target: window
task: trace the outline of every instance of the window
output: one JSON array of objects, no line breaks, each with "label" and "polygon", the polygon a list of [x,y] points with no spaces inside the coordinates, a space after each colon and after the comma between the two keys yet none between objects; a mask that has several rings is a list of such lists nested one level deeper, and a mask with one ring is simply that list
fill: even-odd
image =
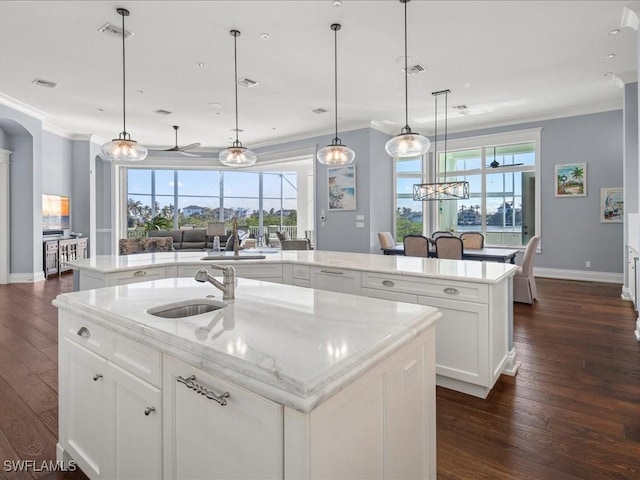
[{"label": "window", "polygon": [[[435,176],[438,182],[451,181],[469,181],[469,199],[419,202],[412,200],[411,189],[413,183],[429,182],[429,176],[421,168],[423,163],[418,159],[396,159],[396,234],[399,241],[408,233],[422,233],[429,235],[436,230],[448,230],[458,234],[467,231],[481,231],[485,236],[485,246],[524,246],[539,230],[539,186],[536,181],[539,170],[539,155],[540,129],[534,129],[482,137],[468,138],[450,141],[445,163],[444,153],[439,152]],[[417,217],[420,211],[420,228],[408,222],[409,218]],[[422,222],[423,214],[432,217],[432,222]]]},{"label": "window", "polygon": [[205,227],[208,222],[227,222],[236,217],[241,226],[248,226],[254,235],[264,225],[288,226],[289,234],[295,238],[297,234],[297,172],[191,170],[155,169],[139,169],[130,167],[126,169],[127,189],[127,206],[126,210],[128,237],[140,236],[142,230],[151,228],[174,229],[184,226]]}]

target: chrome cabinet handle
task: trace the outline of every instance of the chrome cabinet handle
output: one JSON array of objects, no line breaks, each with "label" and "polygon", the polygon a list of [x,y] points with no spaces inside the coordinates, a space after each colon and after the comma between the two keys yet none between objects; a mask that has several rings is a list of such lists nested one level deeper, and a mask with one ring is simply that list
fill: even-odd
[{"label": "chrome cabinet handle", "polygon": [[319,271],[322,273],[336,275],[342,275],[345,273],[340,271],[339,271],[321,270]]},{"label": "chrome cabinet handle", "polygon": [[388,280],[384,280],[383,282],[382,280],[382,285],[388,287],[394,287],[395,285],[396,284],[392,281]]},{"label": "chrome cabinet handle", "polygon": [[227,405],[227,400],[230,396],[229,392],[225,392],[219,395],[217,395],[212,391],[202,385],[197,383],[195,375],[192,375],[186,378],[179,376],[177,378],[177,382],[182,383],[188,388],[193,390],[209,399],[214,401],[223,406]]},{"label": "chrome cabinet handle", "polygon": [[89,329],[83,326],[78,330],[77,335],[85,339],[90,337],[90,333]]},{"label": "chrome cabinet handle", "polygon": [[144,276],[148,273],[146,271],[142,271],[142,270],[141,271],[137,271],[132,275],[135,277],[139,277]]},{"label": "chrome cabinet handle", "polygon": [[96,374],[94,374],[93,379],[94,381],[98,381],[99,379],[103,378],[103,375],[98,373]]},{"label": "chrome cabinet handle", "polygon": [[460,293],[458,289],[450,287],[448,287],[443,290],[445,294],[457,295]]},{"label": "chrome cabinet handle", "polygon": [[156,411],[155,407],[151,406],[152,407],[146,407],[144,411],[145,416],[149,416],[151,413]]}]

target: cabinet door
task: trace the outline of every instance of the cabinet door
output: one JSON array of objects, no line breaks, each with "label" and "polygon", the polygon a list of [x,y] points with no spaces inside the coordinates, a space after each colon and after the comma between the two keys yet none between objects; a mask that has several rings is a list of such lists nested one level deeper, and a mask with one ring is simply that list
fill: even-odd
[{"label": "cabinet door", "polygon": [[470,303],[423,296],[418,296],[418,304],[436,307],[443,315],[436,327],[436,374],[486,387],[492,385],[489,357],[490,351],[488,306],[483,304]]},{"label": "cabinet door", "polygon": [[311,270],[311,275],[310,284],[311,288],[350,294],[361,295],[361,273],[357,271],[347,270],[335,268],[313,267]]},{"label": "cabinet door", "polygon": [[[164,479],[283,478],[283,407],[215,377],[202,372],[172,358],[165,356],[163,368]],[[219,395],[228,391],[227,404],[223,406],[209,398],[212,394]],[[189,379],[194,374],[196,379]],[[188,384],[182,383],[186,379]]]},{"label": "cabinet door", "polygon": [[107,415],[106,360],[63,336],[60,346],[60,352],[60,412],[59,416],[60,434],[60,442],[86,475],[93,479],[109,478],[107,466],[110,445],[105,434],[107,427]]},{"label": "cabinet door", "polygon": [[112,456],[109,460],[109,464],[113,471],[107,476],[114,479],[162,479],[162,396],[160,390],[117,366],[109,362],[107,368],[110,411],[108,415],[110,422],[107,436],[112,443]]}]

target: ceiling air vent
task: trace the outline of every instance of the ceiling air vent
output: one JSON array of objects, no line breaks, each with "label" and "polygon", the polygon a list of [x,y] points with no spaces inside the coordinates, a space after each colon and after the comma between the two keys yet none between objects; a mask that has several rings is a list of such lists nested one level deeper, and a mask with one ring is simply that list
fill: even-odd
[{"label": "ceiling air vent", "polygon": [[[418,64],[412,66],[408,66],[408,75],[411,75],[423,72],[425,69],[422,65]],[[404,72],[404,68],[400,69]]]},{"label": "ceiling air vent", "polygon": [[238,84],[245,87],[253,87],[259,84],[257,82],[247,78],[243,78],[238,80]]},{"label": "ceiling air vent", "polygon": [[43,87],[50,88],[55,88],[58,84],[55,82],[50,81],[38,78],[37,78],[32,81],[33,84]]},{"label": "ceiling air vent", "polygon": [[[122,39],[122,28],[111,24],[110,23],[106,23],[97,30],[100,32],[110,36],[116,37]],[[129,37],[135,33],[125,30],[125,39]]]},{"label": "ceiling air vent", "polygon": [[163,115],[166,116],[172,114],[172,112],[162,109],[158,109],[153,112],[159,115]]},{"label": "ceiling air vent", "polygon": [[312,112],[316,114],[323,114],[328,112],[329,111],[323,108],[317,108],[312,110]]}]

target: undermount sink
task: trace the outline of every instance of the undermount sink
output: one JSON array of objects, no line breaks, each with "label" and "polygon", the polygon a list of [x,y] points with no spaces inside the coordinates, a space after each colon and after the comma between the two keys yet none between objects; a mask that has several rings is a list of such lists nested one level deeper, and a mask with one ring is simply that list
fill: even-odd
[{"label": "undermount sink", "polygon": [[201,258],[201,260],[215,261],[216,260],[220,261],[235,260],[249,260],[262,259],[266,259],[266,255],[242,255],[237,256],[229,255],[228,256],[224,255],[211,255]]},{"label": "undermount sink", "polygon": [[148,314],[163,318],[169,318],[174,319],[190,317],[226,308],[227,304],[222,302],[206,299],[193,299],[160,306],[151,308],[147,310]]}]

